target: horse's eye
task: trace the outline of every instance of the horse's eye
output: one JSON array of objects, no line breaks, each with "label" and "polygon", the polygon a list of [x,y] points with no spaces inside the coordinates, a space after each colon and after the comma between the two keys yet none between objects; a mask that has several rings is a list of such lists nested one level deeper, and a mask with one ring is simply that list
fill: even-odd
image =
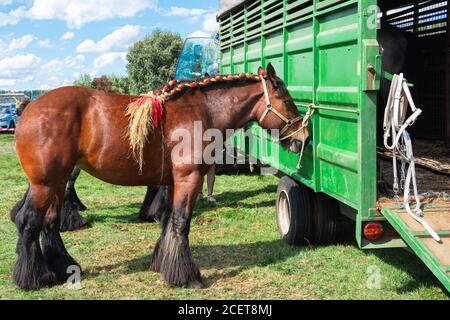
[{"label": "horse's eye", "polygon": [[286,108],[292,108],[294,107],[294,103],[290,100],[286,100],[285,99],[284,104]]}]

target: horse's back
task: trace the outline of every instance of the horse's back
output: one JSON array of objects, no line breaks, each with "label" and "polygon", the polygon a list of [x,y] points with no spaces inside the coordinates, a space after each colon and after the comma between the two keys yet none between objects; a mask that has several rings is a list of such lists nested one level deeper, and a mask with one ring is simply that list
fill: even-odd
[{"label": "horse's back", "polygon": [[[80,87],[63,87],[48,92],[29,104],[23,113],[16,129],[16,145],[17,153],[22,163],[26,161],[30,162],[37,161],[42,157],[46,161],[50,161],[66,163],[71,166],[74,159],[79,158],[82,154],[80,147],[80,140],[83,131],[95,117],[95,112],[100,114],[106,112],[103,106],[107,104],[103,101],[108,100],[107,94],[91,89]],[[35,160],[29,159],[33,157],[37,158]]]}]

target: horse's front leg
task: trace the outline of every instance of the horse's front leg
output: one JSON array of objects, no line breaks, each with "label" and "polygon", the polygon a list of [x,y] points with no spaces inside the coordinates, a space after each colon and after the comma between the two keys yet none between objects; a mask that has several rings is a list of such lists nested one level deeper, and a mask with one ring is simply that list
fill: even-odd
[{"label": "horse's front leg", "polygon": [[192,288],[198,288],[202,286],[202,281],[199,269],[194,262],[191,255],[188,238],[193,208],[195,204],[197,196],[203,185],[203,176],[198,172],[191,173],[175,180],[173,194],[173,206],[170,218],[162,220],[162,233],[152,257],[152,270],[160,272],[164,280],[170,285],[187,287]]}]

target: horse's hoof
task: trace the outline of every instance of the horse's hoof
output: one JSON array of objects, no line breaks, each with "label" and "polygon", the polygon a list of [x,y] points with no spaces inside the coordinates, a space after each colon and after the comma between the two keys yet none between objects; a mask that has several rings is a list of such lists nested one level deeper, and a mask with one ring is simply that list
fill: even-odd
[{"label": "horse's hoof", "polygon": [[150,217],[144,216],[139,215],[136,219],[137,222],[140,223],[155,223],[157,222],[155,218],[154,217]]},{"label": "horse's hoof", "polygon": [[87,209],[87,208],[84,204],[80,202],[81,203],[76,203],[76,207],[77,207],[79,211],[86,211]]},{"label": "horse's hoof", "polygon": [[75,231],[79,230],[86,229],[88,225],[88,221],[84,218],[80,216],[79,218],[74,221],[71,221],[68,223],[63,224],[60,229],[60,232],[66,232]]},{"label": "horse's hoof", "polygon": [[13,282],[20,288],[26,290],[38,290],[44,288],[49,288],[58,285],[58,281],[55,273],[51,271],[47,271],[42,275],[36,278],[29,278],[13,274]]},{"label": "horse's hoof", "polygon": [[191,289],[202,289],[204,286],[202,282],[200,281],[194,280],[196,281],[192,281],[187,284],[186,288]]},{"label": "horse's hoof", "polygon": [[78,226],[76,230],[84,229],[87,228],[88,224],[88,220],[84,218],[81,217],[79,221],[78,222]]}]

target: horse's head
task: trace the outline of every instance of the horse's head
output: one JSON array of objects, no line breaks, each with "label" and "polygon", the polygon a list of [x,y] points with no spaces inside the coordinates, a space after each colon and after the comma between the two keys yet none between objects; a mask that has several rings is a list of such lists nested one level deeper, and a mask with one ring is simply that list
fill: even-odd
[{"label": "horse's head", "polygon": [[264,129],[280,129],[279,138],[283,147],[297,153],[301,151],[303,145],[307,144],[309,140],[309,133],[307,128],[303,126],[303,122],[298,110],[295,105],[291,96],[286,88],[285,83],[277,76],[274,67],[270,63],[267,67],[267,71],[260,67],[258,72],[262,82],[262,89],[264,92],[263,102],[258,104],[256,112],[259,123]]}]

